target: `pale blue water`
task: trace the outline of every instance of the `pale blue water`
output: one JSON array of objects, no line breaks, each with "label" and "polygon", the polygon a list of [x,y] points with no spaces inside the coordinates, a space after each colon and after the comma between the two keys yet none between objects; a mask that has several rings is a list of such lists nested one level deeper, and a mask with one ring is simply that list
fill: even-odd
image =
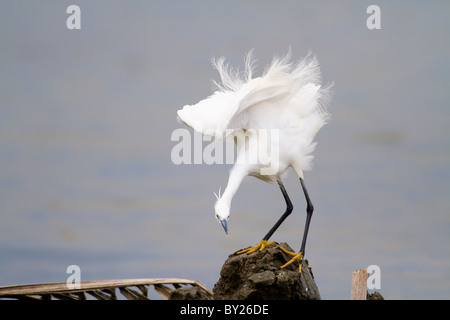
[{"label": "pale blue water", "polygon": [[[356,1],[195,1],[176,3],[157,1],[76,1],[81,9],[81,30],[66,29],[66,9],[72,2],[50,1],[5,1],[0,4],[0,285],[67,281],[66,266],[79,264],[82,280],[148,277],[181,277],[199,280],[212,288],[229,253],[258,242],[285,209],[279,188],[248,177],[233,201],[228,238],[214,218],[214,191],[225,188],[230,165],[174,165],[171,161],[171,133],[177,127],[176,110],[210,95],[215,72],[210,65],[211,56],[227,56],[230,62],[242,66],[244,54],[254,47],[261,71],[275,53],[285,53],[290,45],[296,57],[304,56],[309,48],[319,57],[325,82],[334,81],[336,91],[330,110],[333,121],[319,133],[314,170],[306,173],[305,179],[315,207],[306,253],[324,299],[349,299],[352,271],[375,264],[381,267],[381,293],[388,299],[450,299],[450,200],[450,130],[449,2],[376,1],[381,8],[381,30],[366,29],[367,7],[373,2]],[[285,241],[299,249],[305,217],[305,204],[298,181],[292,173],[285,183],[294,204],[294,212],[274,236],[274,241]]]}]

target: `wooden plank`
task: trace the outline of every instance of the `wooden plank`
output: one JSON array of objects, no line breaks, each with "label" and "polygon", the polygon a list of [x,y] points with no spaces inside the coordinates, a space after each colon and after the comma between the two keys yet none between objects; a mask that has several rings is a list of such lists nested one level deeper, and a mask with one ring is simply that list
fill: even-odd
[{"label": "wooden plank", "polygon": [[104,288],[106,289],[98,290],[96,291],[100,291],[109,296],[109,300],[117,300],[116,291],[115,293],[115,288]]},{"label": "wooden plank", "polygon": [[140,291],[141,289],[142,294],[147,297],[148,295],[148,290],[146,286],[144,285],[139,285],[137,286]]},{"label": "wooden plank", "polygon": [[174,291],[174,290],[162,284],[155,284],[154,287],[155,291],[165,299],[168,300],[172,291]]},{"label": "wooden plank", "polygon": [[126,296],[122,291],[122,289],[127,292],[131,294],[134,297],[128,300],[151,300],[148,297],[143,295],[135,290],[134,290],[130,288],[119,288],[119,289],[124,296]]},{"label": "wooden plank", "polygon": [[133,293],[129,291],[130,290],[124,287],[119,287],[119,289],[122,295],[126,297],[129,300],[139,300]]},{"label": "wooden plank", "polygon": [[[12,297],[21,298],[25,298],[34,295],[39,295],[43,297],[48,296],[52,296],[56,298],[65,299],[77,298],[80,299],[87,298],[81,293],[85,292],[93,296],[98,299],[117,299],[114,291],[118,288],[125,288],[128,296],[132,295],[136,298],[143,299],[148,299],[146,286],[152,285],[157,286],[167,284],[175,286],[184,285],[199,286],[212,297],[213,293],[208,288],[198,281],[176,278],[148,278],[146,279],[124,279],[112,280],[86,281],[80,282],[80,287],[76,289],[69,288],[66,283],[54,283],[40,284],[20,285],[4,287],[0,287],[0,298]],[[128,288],[126,287],[137,287],[142,293]]]},{"label": "wooden plank", "polygon": [[53,298],[54,297],[59,300],[79,300],[78,298],[68,293],[61,293],[57,294],[53,294]]},{"label": "wooden plank", "polygon": [[366,300],[367,296],[367,285],[368,273],[366,269],[360,269],[353,272],[352,277],[352,279],[351,300]]},{"label": "wooden plank", "polygon": [[191,280],[175,278],[151,278],[147,279],[127,279],[111,280],[89,281],[84,281],[80,282],[80,289],[69,289],[66,283],[31,284],[29,285],[20,285],[4,287],[0,287],[0,296],[11,295],[44,294],[53,293],[75,292],[99,289],[107,287],[112,288],[143,285],[166,284],[179,283],[202,287],[205,291],[210,292],[205,286],[198,282]]},{"label": "wooden plank", "polygon": [[116,300],[111,297],[111,296],[106,294],[101,291],[103,290],[93,290],[89,291],[86,291],[86,293],[92,296],[98,300]]}]

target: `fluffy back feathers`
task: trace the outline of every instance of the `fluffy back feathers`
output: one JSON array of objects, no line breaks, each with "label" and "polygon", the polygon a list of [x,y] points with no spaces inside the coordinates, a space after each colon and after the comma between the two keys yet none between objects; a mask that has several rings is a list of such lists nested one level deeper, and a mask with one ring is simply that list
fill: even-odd
[{"label": "fluffy back feathers", "polygon": [[[329,88],[322,88],[320,84],[320,69],[317,59],[309,53],[305,58],[295,63],[291,62],[291,54],[290,49],[286,55],[275,57],[260,77],[253,78],[253,74],[255,62],[252,50],[248,53],[245,59],[245,66],[243,72],[238,68],[232,68],[223,57],[212,60],[213,66],[218,70],[221,82],[213,81],[219,89],[207,98],[194,105],[188,105],[178,112],[179,119],[186,124],[202,134],[213,135],[219,138],[224,136],[226,129],[246,129],[256,124],[256,128],[269,128],[264,125],[265,117],[270,123],[270,128],[274,128],[274,120],[278,115],[290,113],[297,118],[302,118],[312,113],[320,113],[320,117],[324,122],[328,116],[324,107],[328,100]],[[307,104],[301,94],[308,88],[312,88],[307,92],[313,92]],[[268,106],[269,102],[273,106]]]}]

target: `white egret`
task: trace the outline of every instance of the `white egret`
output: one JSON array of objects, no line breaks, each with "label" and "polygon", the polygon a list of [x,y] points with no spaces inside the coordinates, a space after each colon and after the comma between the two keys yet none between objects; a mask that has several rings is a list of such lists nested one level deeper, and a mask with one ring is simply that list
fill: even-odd
[{"label": "white egret", "polygon": [[[251,50],[245,59],[245,68],[243,72],[229,67],[224,58],[213,60],[213,64],[220,74],[221,82],[216,84],[219,88],[212,95],[194,105],[187,105],[177,112],[180,121],[200,133],[213,136],[217,139],[231,138],[238,142],[236,162],[230,172],[227,186],[222,195],[216,195],[215,215],[228,235],[227,221],[229,217],[231,202],[245,176],[253,176],[268,182],[277,182],[286,203],[286,211],[257,245],[238,252],[238,254],[254,252],[274,243],[267,241],[293,210],[293,206],[282,182],[282,175],[291,167],[299,178],[307,204],[306,213],[306,222],[301,247],[298,253],[282,250],[294,257],[281,268],[299,260],[299,273],[304,254],[309,227],[313,211],[313,207],[304,182],[303,171],[310,168],[316,144],[313,140],[320,128],[326,123],[329,116],[326,110],[330,95],[330,87],[324,88],[321,84],[318,60],[310,55],[296,63],[290,62],[290,51],[285,56],[273,58],[272,62],[265,70],[261,77],[253,77],[254,63]],[[262,153],[261,148],[271,152]]]}]

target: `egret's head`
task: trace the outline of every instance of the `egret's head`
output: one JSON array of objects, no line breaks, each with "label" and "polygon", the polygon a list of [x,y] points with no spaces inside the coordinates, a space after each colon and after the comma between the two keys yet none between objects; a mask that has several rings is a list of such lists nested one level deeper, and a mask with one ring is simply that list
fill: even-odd
[{"label": "egret's head", "polygon": [[216,219],[220,222],[225,231],[226,234],[228,234],[227,225],[227,221],[229,217],[230,211],[230,209],[228,205],[223,202],[222,198],[216,196],[217,200],[215,206],[215,215]]}]

